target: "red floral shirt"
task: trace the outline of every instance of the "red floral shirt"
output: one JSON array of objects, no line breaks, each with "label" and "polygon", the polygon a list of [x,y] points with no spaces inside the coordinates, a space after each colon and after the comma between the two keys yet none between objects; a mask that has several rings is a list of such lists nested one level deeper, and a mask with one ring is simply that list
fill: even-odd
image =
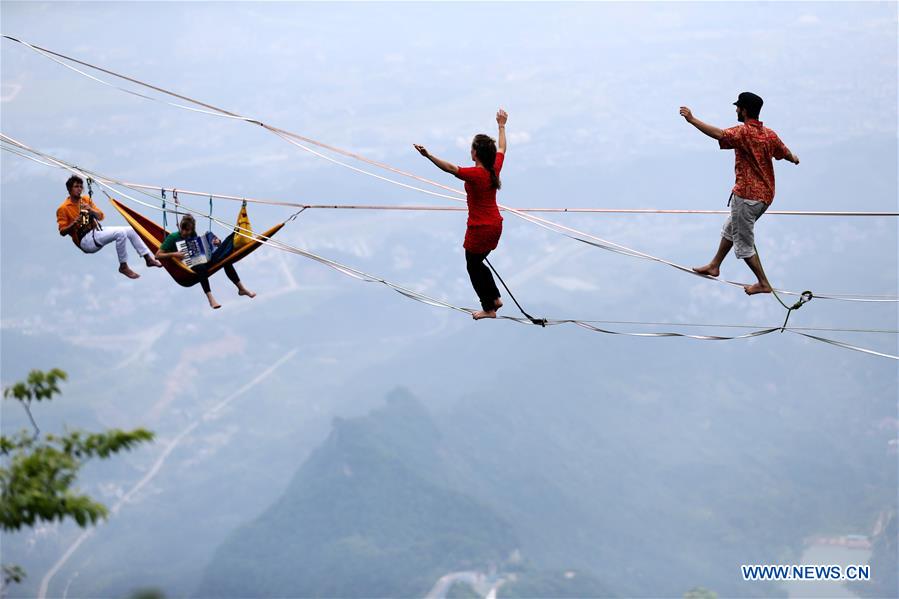
[{"label": "red floral shirt", "polygon": [[724,130],[724,135],[719,141],[720,149],[735,149],[735,168],[736,182],[731,193],[742,198],[772,204],[775,193],[775,179],[772,159],[782,160],[786,157],[788,150],[774,131],[763,126],[762,122],[748,118],[744,124]]}]

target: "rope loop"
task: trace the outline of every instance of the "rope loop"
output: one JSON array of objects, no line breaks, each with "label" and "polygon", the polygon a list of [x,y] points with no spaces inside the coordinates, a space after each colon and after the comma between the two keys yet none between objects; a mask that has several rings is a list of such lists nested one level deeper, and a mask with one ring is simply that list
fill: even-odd
[{"label": "rope loop", "polygon": [[285,223],[290,222],[294,220],[303,212],[309,207],[307,206],[303,206],[302,208],[290,216],[285,222]]},{"label": "rope loop", "polygon": [[[787,308],[787,312],[785,320],[780,330],[782,334],[786,327],[792,311],[797,310],[814,298],[814,294],[809,290],[804,290],[797,301],[791,306]],[[780,302],[780,299],[775,292],[775,296]],[[781,300],[781,304],[786,306]]]},{"label": "rope loop", "polygon": [[806,290],[801,293],[799,300],[789,309],[795,310],[801,307],[810,301],[814,298],[814,294],[809,290]]}]

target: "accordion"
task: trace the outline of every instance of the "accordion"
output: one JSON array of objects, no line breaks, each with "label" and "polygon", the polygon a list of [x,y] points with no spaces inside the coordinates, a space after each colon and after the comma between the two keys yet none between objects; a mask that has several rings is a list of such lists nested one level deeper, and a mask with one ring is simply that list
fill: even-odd
[{"label": "accordion", "polygon": [[199,265],[208,263],[211,259],[214,248],[212,242],[213,236],[211,232],[207,232],[205,235],[192,237],[188,239],[183,239],[176,242],[176,249],[184,254],[183,263],[189,267],[193,267]]}]

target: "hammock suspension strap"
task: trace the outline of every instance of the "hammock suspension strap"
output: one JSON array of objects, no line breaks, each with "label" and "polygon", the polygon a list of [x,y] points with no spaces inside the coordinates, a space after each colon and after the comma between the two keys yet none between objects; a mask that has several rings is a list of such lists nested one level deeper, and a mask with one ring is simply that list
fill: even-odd
[{"label": "hammock suspension strap", "polygon": [[168,231],[167,222],[166,197],[166,192],[164,188],[161,188],[161,202],[163,226],[164,230]]}]

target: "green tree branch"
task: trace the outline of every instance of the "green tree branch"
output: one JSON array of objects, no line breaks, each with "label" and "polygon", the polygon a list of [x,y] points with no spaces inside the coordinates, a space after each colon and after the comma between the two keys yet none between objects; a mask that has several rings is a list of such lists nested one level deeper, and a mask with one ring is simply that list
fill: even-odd
[{"label": "green tree branch", "polygon": [[[58,368],[45,372],[32,370],[25,381],[18,382],[2,391],[4,398],[17,400],[23,405],[34,428],[33,435],[26,428],[13,435],[0,435],[0,529],[13,531],[32,526],[41,521],[50,522],[72,518],[81,527],[96,523],[108,514],[107,507],[73,488],[79,471],[86,461],[92,458],[106,459],[122,451],[131,449],[154,438],[154,434],[142,428],[126,431],[116,429],[95,433],[76,430],[60,435],[47,434],[43,438],[30,410],[30,402],[49,400],[60,393],[59,383],[67,379],[67,374]],[[4,588],[11,582],[20,582],[26,573],[19,567],[14,565],[3,565]]]}]

